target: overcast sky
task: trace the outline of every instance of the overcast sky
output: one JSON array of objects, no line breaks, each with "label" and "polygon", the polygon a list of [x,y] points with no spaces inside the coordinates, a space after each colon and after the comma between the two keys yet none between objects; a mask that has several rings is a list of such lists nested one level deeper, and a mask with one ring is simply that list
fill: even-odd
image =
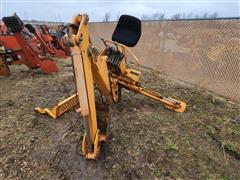
[{"label": "overcast sky", "polygon": [[164,13],[166,17],[170,17],[174,14],[179,13],[191,14],[190,13],[202,15],[204,13],[209,13],[209,14],[217,12],[221,17],[240,17],[240,0],[190,0],[180,1],[182,0],[174,1],[152,0],[148,1],[132,0],[111,0],[105,1],[97,0],[93,1],[87,0],[22,0],[0,0],[1,10],[0,17],[12,15],[15,11],[22,19],[26,19],[30,20],[34,19],[38,20],[57,21],[71,22],[73,15],[79,13],[85,13],[89,14],[91,21],[102,21],[104,14],[108,12],[111,16],[110,20],[116,20],[117,16],[123,14],[130,14],[136,16],[140,18],[144,14],[150,15],[156,12]]}]

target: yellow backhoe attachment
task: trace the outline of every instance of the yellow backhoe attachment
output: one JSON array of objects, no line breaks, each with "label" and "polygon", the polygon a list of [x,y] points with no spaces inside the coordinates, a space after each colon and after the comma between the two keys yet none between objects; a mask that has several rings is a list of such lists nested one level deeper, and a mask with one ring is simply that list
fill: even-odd
[{"label": "yellow backhoe attachment", "polygon": [[71,48],[73,67],[73,73],[75,78],[76,90],[77,95],[75,95],[60,103],[51,110],[36,108],[37,111],[41,113],[47,113],[54,118],[56,118],[71,108],[79,102],[80,107],[77,111],[83,120],[85,131],[82,144],[82,153],[86,159],[97,159],[100,151],[101,143],[107,140],[109,132],[110,116],[111,104],[119,102],[121,98],[121,87],[143,95],[162,103],[167,108],[179,112],[184,112],[187,104],[173,98],[167,98],[152,90],[145,88],[140,85],[140,78],[141,72],[138,70],[130,68],[127,59],[127,52],[132,56],[135,65],[139,66],[139,61],[137,58],[128,48],[136,45],[141,35],[141,21],[133,16],[123,15],[120,18],[112,37],[112,41],[102,39],[105,49],[100,52],[92,45],[89,34],[88,25],[88,17],[86,14],[78,15],[74,16],[73,22],[69,27],[65,37],[66,42]]},{"label": "yellow backhoe attachment", "polygon": [[75,106],[79,103],[78,100],[78,99],[76,94],[73,95],[64,100],[60,102],[56,105],[50,110],[48,108],[44,108],[36,107],[35,110],[36,111],[42,114],[47,114],[53,118],[55,119],[57,118],[67,111]]}]

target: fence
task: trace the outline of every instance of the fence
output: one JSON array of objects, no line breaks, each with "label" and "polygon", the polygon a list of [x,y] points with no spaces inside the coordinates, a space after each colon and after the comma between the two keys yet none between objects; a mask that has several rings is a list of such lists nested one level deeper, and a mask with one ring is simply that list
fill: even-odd
[{"label": "fence", "polygon": [[[170,21],[146,21],[142,23],[142,36],[139,43],[132,49],[141,60],[141,64],[167,74],[176,78],[199,86],[224,96],[231,100],[238,101],[240,100],[240,19],[219,19],[215,20],[186,20]],[[97,47],[101,47],[101,43],[98,37],[110,38],[113,31],[117,23],[91,23],[90,28],[92,38]]]}]

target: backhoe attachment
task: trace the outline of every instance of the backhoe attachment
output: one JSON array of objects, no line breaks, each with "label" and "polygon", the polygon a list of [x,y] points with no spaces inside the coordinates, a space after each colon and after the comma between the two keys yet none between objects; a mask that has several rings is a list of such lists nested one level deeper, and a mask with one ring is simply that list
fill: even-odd
[{"label": "backhoe attachment", "polygon": [[[80,107],[77,110],[83,121],[85,129],[82,146],[82,154],[87,159],[97,159],[100,151],[101,143],[107,141],[109,133],[111,104],[119,102],[121,99],[121,89],[124,88],[143,95],[161,103],[167,108],[179,112],[184,112],[187,104],[174,98],[167,98],[152,90],[145,88],[140,85],[140,79],[141,71],[128,67],[127,52],[133,57],[134,64],[138,66],[139,62],[137,58],[128,48],[136,45],[141,35],[141,21],[133,16],[123,15],[120,18],[112,37],[112,41],[102,39],[105,49],[100,53],[91,43],[88,27],[88,16],[85,14],[75,16],[72,23],[69,27],[65,39],[66,43],[70,46],[72,56],[73,68],[73,73],[75,77],[76,91],[77,95],[75,97],[79,103]],[[41,112],[47,113],[53,117],[57,117],[56,114],[60,115],[66,111],[59,111],[62,113],[57,113],[57,108],[53,108],[53,110],[43,109],[36,109]],[[71,106],[66,107],[71,108]]]}]

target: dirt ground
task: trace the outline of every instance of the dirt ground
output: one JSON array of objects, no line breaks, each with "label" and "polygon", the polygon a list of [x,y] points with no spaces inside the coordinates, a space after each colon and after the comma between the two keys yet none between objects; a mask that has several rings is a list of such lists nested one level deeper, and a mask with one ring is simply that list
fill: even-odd
[{"label": "dirt ground", "polygon": [[[121,102],[113,106],[110,136],[110,141],[102,145],[100,158],[96,161],[87,161],[81,155],[81,144],[84,128],[79,114],[72,109],[55,121],[46,115],[41,115],[33,111],[36,106],[50,107],[59,101],[74,93],[74,84],[70,61],[57,60],[61,70],[59,74],[47,75],[38,70],[31,71],[24,67],[16,66],[11,66],[11,75],[7,77],[0,77],[0,179],[179,179],[240,179],[240,109],[239,104],[232,104],[213,94],[186,84],[174,81],[162,74],[143,69],[142,80],[142,85],[153,89],[166,96],[176,96],[188,103],[187,110],[183,113],[178,113],[165,109],[161,104],[140,95],[124,90]],[[65,136],[65,132],[70,132]]]}]

